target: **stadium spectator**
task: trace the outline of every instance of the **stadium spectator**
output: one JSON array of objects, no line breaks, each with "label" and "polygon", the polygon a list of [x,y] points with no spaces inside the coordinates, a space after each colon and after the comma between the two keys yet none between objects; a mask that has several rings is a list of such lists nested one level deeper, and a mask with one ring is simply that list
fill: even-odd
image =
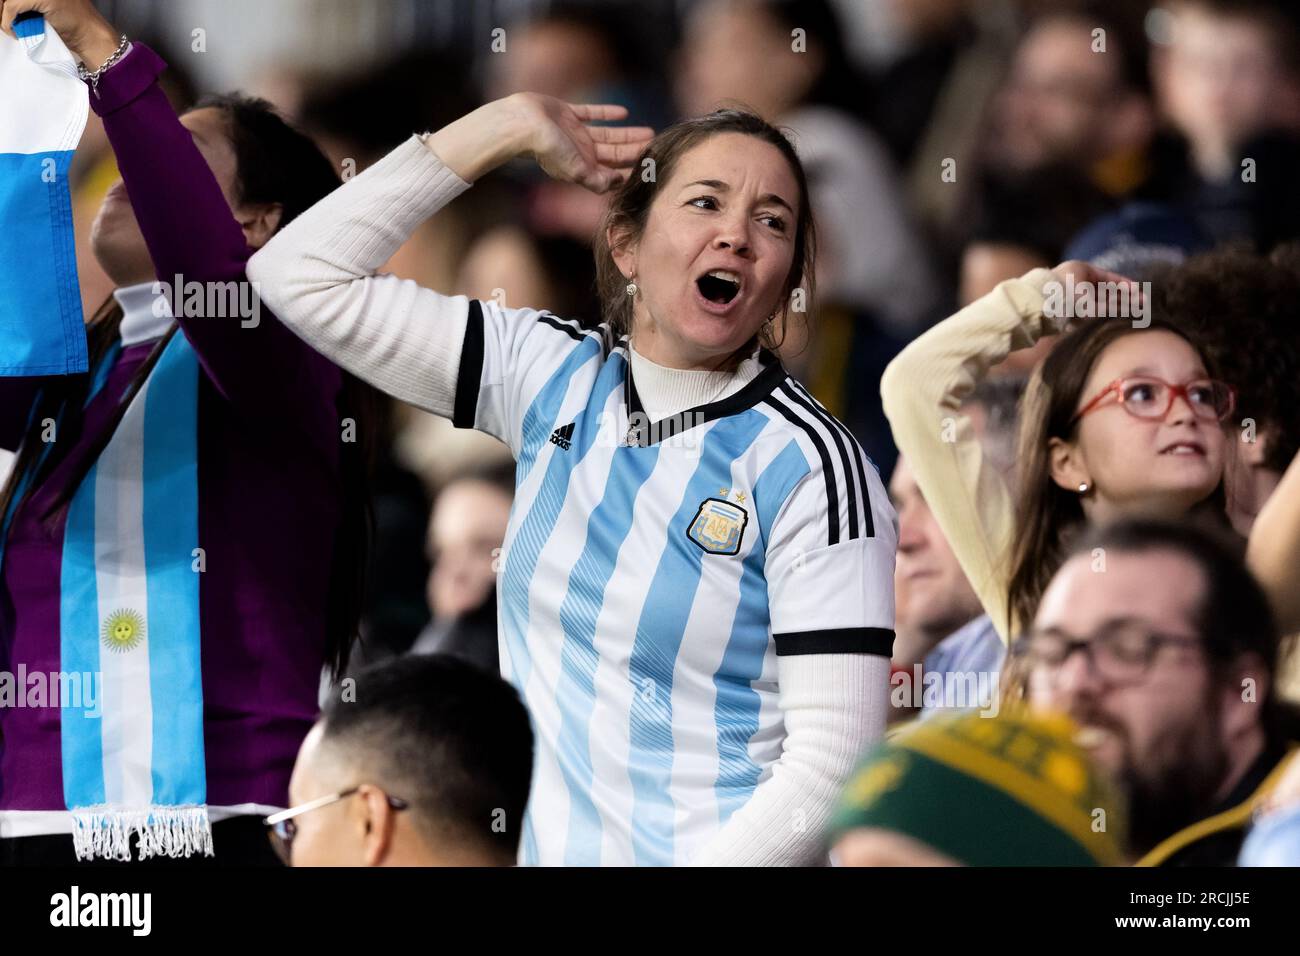
[{"label": "stadium spectator", "polygon": [[1065,717],[1004,716],[989,720],[977,714],[945,715],[897,731],[866,756],[848,783],[828,832],[834,863],[844,866],[1074,866],[1119,865],[1125,861],[1125,801],[1120,791],[1073,740],[1074,727]]},{"label": "stadium spectator", "polygon": [[1126,786],[1130,801],[1130,834],[1141,865],[1233,865],[1254,811],[1275,784],[1296,740],[1296,715],[1277,700],[1274,683],[1278,636],[1266,597],[1239,558],[1240,541],[1187,521],[1124,520],[1080,536],[1045,593],[1032,628],[1014,645],[1010,667],[1033,710],[1063,712],[1080,724],[1079,741]]},{"label": "stadium spectator", "polygon": [[533,742],[528,715],[517,695],[501,678],[449,656],[434,654],[403,657],[361,670],[344,694],[331,700],[301,746],[290,783],[291,808],[266,818],[274,848],[287,866],[512,866],[518,850],[533,758]]},{"label": "stadium spectator", "polygon": [[1061,260],[1068,239],[1095,218],[1140,189],[1152,175],[1150,151],[1156,127],[1144,42],[1130,15],[1112,3],[1067,3],[1043,6],[1031,20],[1018,45],[1004,87],[994,99],[974,171],[957,170],[957,187],[967,190],[967,201],[955,240],[960,249],[962,302],[972,301],[1000,282]]},{"label": "stadium spectator", "polygon": [[[889,482],[890,494],[899,518],[898,558],[895,578],[896,634],[892,666],[910,673],[919,661],[924,675],[936,674],[946,681],[959,675],[997,674],[1006,648],[982,607],[917,486],[904,457],[900,459]],[[985,381],[963,406],[988,457],[1006,476],[1013,464],[1017,404],[1024,384],[1013,379]],[[890,717],[896,720],[909,714],[895,706]],[[926,707],[922,713],[938,712]],[[973,699],[963,706],[975,706]]]},{"label": "stadium spectator", "polygon": [[1022,173],[1063,164],[1086,171],[1089,180],[1108,195],[1123,195],[1140,184],[1144,154],[1155,129],[1145,47],[1127,19],[1116,15],[1115,5],[1070,2],[1043,6],[1028,26],[1014,54],[1009,75],[991,114],[986,146],[988,163],[993,167]]},{"label": "stadium spectator", "polygon": [[[1029,382],[1021,418],[1016,503],[996,471],[985,461],[967,423],[959,415],[952,442],[942,423],[989,369],[1016,348],[1028,348],[1045,334],[1062,330],[1074,310],[1111,283],[1126,284],[1126,280],[1083,263],[1071,262],[1009,281],[914,341],[888,368],[880,386],[897,444],[909,458],[918,484],[999,633],[1013,635],[1028,621],[1071,536],[1083,523],[1137,513],[1173,516],[1201,509],[1227,522],[1223,477],[1231,449],[1223,426],[1233,412],[1234,392],[1184,333],[1130,290],[1129,319],[1115,317],[1083,321],[1061,338]],[[1251,541],[1251,567],[1268,588],[1287,629],[1300,624],[1294,605],[1294,551],[1300,516],[1300,468],[1293,469],[1269,501],[1274,520],[1256,522]],[[1081,297],[1067,304],[1063,296],[1070,287]]]},{"label": "stadium spectator", "polygon": [[412,653],[444,653],[463,658],[494,674],[499,674],[496,579],[504,558],[502,553],[514,492],[514,465],[508,463],[465,473],[450,481],[438,494],[428,526],[428,555],[431,567],[427,585],[427,603],[434,618],[411,647]]},{"label": "stadium spectator", "polygon": [[[14,835],[9,853],[31,862],[72,862],[75,858],[139,856],[220,854],[222,863],[255,863],[271,858],[260,833],[260,808],[283,806],[292,756],[314,719],[321,667],[343,668],[359,618],[366,553],[365,448],[370,438],[357,382],[307,347],[263,307],[244,275],[244,262],[275,232],[339,183],[319,148],[258,100],[212,97],[178,119],[159,84],[164,62],[142,42],[123,47],[116,32],[86,0],[7,0],[4,21],[38,8],[79,60],[98,66],[121,55],[99,78],[89,103],[101,117],[123,178],[106,196],[92,231],[95,255],[119,288],[87,324],[92,374],[61,379],[0,379],[0,444],[20,451],[0,498],[5,561],[0,572],[0,657],[8,667],[47,673],[86,671],[121,689],[96,714],[90,698],[33,708],[0,707],[0,834]],[[341,440],[340,421],[352,421],[354,440]],[[57,421],[54,440],[41,430]]]},{"label": "stadium spectator", "polygon": [[[416,137],[340,189],[252,263],[253,272],[303,336],[393,394],[508,441],[520,462],[500,588],[503,668],[526,697],[538,736],[538,769],[523,840],[526,862],[802,864],[818,858],[821,827],[857,753],[884,730],[897,521],[874,469],[841,425],[790,378],[771,350],[791,322],[791,293],[813,279],[812,217],[801,162],[787,138],[753,114],[726,110],[670,127],[652,140],[649,129],[588,125],[625,117],[625,110],[516,95],[487,105],[428,137]],[[596,258],[606,322],[590,331],[552,314],[445,296],[373,272],[413,228],[473,181],[514,156],[529,153],[552,176],[615,192]],[[788,808],[805,810],[803,828],[789,827]],[[625,175],[651,159],[656,176]]]},{"label": "stadium spectator", "polygon": [[1162,111],[1187,142],[1163,142],[1159,191],[1164,196],[1184,203],[1214,240],[1250,239],[1264,252],[1280,241],[1299,236],[1300,195],[1291,172],[1300,160],[1300,17],[1293,3],[1276,0],[1172,0],[1167,5],[1159,42],[1154,48],[1153,73]]}]

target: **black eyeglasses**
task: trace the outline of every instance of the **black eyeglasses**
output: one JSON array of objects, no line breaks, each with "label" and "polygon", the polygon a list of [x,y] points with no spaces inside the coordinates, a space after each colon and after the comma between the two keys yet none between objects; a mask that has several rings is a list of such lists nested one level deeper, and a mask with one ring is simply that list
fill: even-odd
[{"label": "black eyeglasses", "polygon": [[[277,855],[286,866],[291,866],[292,843],[297,833],[297,829],[294,818],[302,814],[338,802],[358,793],[364,784],[349,789],[324,796],[292,808],[281,811],[265,818],[263,822],[268,828],[268,836]],[[406,809],[410,806],[407,801],[385,794],[388,806],[397,811]]]},{"label": "black eyeglasses", "polygon": [[1044,672],[1053,683],[1058,679],[1061,668],[1076,651],[1084,651],[1092,675],[1111,685],[1122,685],[1140,682],[1146,675],[1160,649],[1166,646],[1203,647],[1201,638],[1161,632],[1137,622],[1115,622],[1101,628],[1088,638],[1076,638],[1057,628],[1033,629],[1012,645],[1012,653],[1024,660],[1030,667]]}]

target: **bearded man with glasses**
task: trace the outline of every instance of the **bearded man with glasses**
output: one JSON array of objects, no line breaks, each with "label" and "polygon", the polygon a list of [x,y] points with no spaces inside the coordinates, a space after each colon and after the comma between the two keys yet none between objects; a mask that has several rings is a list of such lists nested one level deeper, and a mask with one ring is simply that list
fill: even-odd
[{"label": "bearded man with glasses", "polygon": [[1131,840],[1140,865],[1233,865],[1252,818],[1292,755],[1300,723],[1273,691],[1279,637],[1265,596],[1229,542],[1188,522],[1177,524],[1146,520],[1128,520],[1090,531],[1077,541],[1043,596],[1033,625],[1013,646],[1009,676],[1032,710],[1064,712],[1080,726],[1078,741],[1129,790]]}]

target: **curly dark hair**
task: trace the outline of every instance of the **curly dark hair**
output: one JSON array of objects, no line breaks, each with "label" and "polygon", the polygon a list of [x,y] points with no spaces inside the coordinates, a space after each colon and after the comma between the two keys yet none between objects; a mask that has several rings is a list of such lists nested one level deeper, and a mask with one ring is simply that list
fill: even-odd
[{"label": "curly dark hair", "polygon": [[1284,471],[1300,448],[1300,244],[1290,243],[1278,247],[1269,255],[1259,255],[1245,246],[1226,246],[1191,258],[1152,276],[1153,313],[1186,330],[1218,368],[1220,375],[1238,390],[1236,420],[1254,419],[1257,434],[1267,436],[1264,464],[1275,471]]}]

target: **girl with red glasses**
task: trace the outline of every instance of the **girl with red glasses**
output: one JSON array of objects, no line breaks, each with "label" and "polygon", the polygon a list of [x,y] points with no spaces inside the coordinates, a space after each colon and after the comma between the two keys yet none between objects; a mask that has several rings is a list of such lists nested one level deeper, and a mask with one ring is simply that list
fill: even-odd
[{"label": "girl with red glasses", "polygon": [[[1006,282],[914,341],[892,362],[882,379],[882,396],[898,448],[910,461],[920,486],[984,606],[1004,638],[1014,635],[1034,614],[1040,597],[1058,566],[1067,537],[1080,525],[1132,514],[1175,516],[1204,511],[1227,527],[1224,475],[1247,426],[1234,421],[1236,389],[1218,378],[1211,358],[1156,304],[1140,324],[1126,318],[1092,319],[1067,329],[1066,319],[1043,315],[1051,285],[1130,281],[1081,262],[1067,262],[1053,270],[1038,269]],[[1065,333],[1031,375],[1021,409],[1016,496],[983,458],[967,419],[955,411],[979,381],[1010,354],[1056,333]],[[1253,571],[1270,589],[1284,629],[1300,627],[1300,613],[1288,614],[1284,592],[1295,589],[1286,565],[1300,538],[1300,472],[1293,466],[1251,532],[1249,553]]]}]

